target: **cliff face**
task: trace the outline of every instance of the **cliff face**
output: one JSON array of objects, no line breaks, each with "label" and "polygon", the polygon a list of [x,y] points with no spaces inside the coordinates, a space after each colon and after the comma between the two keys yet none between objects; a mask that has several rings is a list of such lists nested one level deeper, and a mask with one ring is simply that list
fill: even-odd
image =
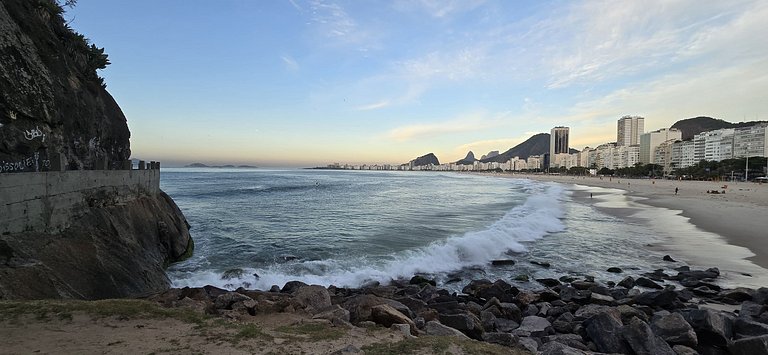
[{"label": "cliff face", "polygon": [[60,15],[61,8],[51,0],[3,0],[0,4],[0,173],[27,171],[45,171],[58,164],[58,157],[63,155],[65,165],[71,170],[100,168],[104,161],[113,166],[130,157],[129,132],[124,115],[96,73],[96,69],[105,67],[108,63],[102,49],[88,44],[84,37],[71,30]]},{"label": "cliff face", "polygon": [[434,165],[440,165],[438,158],[432,153],[427,154],[419,157],[411,161],[412,165],[415,166]]},{"label": "cliff face", "polygon": [[156,195],[140,197],[129,202],[112,204],[104,200],[94,200],[69,227],[58,233],[27,232],[0,236],[0,299],[27,299],[60,298],[97,299],[139,296],[168,289],[169,282],[163,268],[169,263],[183,258],[193,248],[186,220],[170,197],[162,193]]}]

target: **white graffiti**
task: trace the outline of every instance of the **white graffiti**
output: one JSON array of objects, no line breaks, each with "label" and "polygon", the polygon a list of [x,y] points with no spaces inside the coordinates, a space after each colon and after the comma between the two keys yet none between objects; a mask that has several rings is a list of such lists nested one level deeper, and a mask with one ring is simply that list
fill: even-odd
[{"label": "white graffiti", "polygon": [[99,143],[99,138],[95,137],[90,139],[88,144],[90,149],[93,150],[97,149],[99,147],[100,141]]},{"label": "white graffiti", "polygon": [[8,162],[0,159],[0,173],[8,172],[21,171],[25,170],[28,168],[36,165],[36,161],[34,157],[30,157],[14,162]]},{"label": "white graffiti", "polygon": [[9,111],[9,118],[10,116],[11,120],[15,120],[17,118],[17,114],[13,111]]},{"label": "white graffiti", "polygon": [[40,130],[38,126],[36,126],[35,129],[29,130],[25,130],[24,133],[24,137],[28,140],[32,140],[39,137],[42,137],[42,142],[46,141],[45,140],[45,134]]}]

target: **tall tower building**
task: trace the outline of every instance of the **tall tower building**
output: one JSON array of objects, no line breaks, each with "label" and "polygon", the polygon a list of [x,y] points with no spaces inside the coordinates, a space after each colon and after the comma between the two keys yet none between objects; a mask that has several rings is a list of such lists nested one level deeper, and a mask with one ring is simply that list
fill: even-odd
[{"label": "tall tower building", "polygon": [[639,116],[625,116],[618,119],[617,136],[617,146],[621,146],[640,145],[640,137],[643,133],[644,129],[644,118]]},{"label": "tall tower building", "polygon": [[563,153],[568,154],[569,152],[569,127],[555,127],[551,130],[550,141],[550,160],[554,159],[555,155]]}]

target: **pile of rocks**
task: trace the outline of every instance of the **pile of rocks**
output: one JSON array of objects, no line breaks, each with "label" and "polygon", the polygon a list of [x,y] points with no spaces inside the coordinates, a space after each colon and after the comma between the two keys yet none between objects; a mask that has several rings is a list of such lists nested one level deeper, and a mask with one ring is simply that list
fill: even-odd
[{"label": "pile of rocks", "polygon": [[752,289],[722,289],[713,282],[719,275],[718,269],[694,270],[683,267],[670,274],[661,269],[635,278],[627,277],[617,284],[596,282],[592,277],[535,280],[544,287],[536,291],[521,290],[505,281],[473,280],[458,294],[437,288],[434,281],[418,275],[409,280],[397,280],[388,285],[372,285],[358,289],[309,285],[296,281],[289,282],[282,288],[275,286],[269,291],[237,290],[233,292],[213,287],[174,289],[152,298],[165,305],[193,307],[209,313],[231,316],[277,312],[305,312],[318,319],[325,319],[335,326],[345,327],[378,325],[395,328],[413,336],[430,335],[465,337],[546,354],[581,354],[596,353],[647,354],[768,354],[768,288]]}]

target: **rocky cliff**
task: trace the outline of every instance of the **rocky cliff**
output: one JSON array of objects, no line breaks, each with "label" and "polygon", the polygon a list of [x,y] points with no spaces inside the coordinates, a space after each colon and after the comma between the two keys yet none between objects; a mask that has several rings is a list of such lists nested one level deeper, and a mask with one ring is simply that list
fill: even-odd
[{"label": "rocky cliff", "polygon": [[427,154],[419,157],[411,161],[410,163],[412,166],[416,166],[435,165],[440,165],[438,158],[432,153]]},{"label": "rocky cliff", "polygon": [[[165,266],[188,255],[193,247],[186,220],[171,198],[157,189],[133,195],[122,193],[130,187],[128,182],[115,177],[117,183],[82,187],[78,191],[67,194],[61,192],[67,180],[47,179],[58,174],[74,181],[87,171],[54,173],[46,170],[85,170],[115,167],[130,157],[129,132],[125,117],[96,72],[109,63],[103,51],[69,28],[61,16],[62,8],[53,0],[1,0],[0,5],[0,177],[24,177],[18,186],[0,182],[0,213],[36,224],[22,230],[6,231],[0,235],[0,299],[74,298],[93,299],[144,295],[169,288],[169,281],[164,271]],[[46,180],[43,193],[31,192],[31,180]],[[71,217],[64,223],[52,223],[50,215]],[[48,215],[47,219],[31,220],[32,215]],[[55,214],[40,214],[41,209],[56,210]]]},{"label": "rocky cliff", "polygon": [[3,0],[0,4],[0,173],[27,171],[44,171],[50,169],[52,160],[56,166],[61,155],[66,166],[70,170],[98,168],[105,163],[114,166],[130,157],[129,132],[125,117],[95,71],[109,64],[104,52],[68,26],[61,16],[62,8],[52,0]]}]

